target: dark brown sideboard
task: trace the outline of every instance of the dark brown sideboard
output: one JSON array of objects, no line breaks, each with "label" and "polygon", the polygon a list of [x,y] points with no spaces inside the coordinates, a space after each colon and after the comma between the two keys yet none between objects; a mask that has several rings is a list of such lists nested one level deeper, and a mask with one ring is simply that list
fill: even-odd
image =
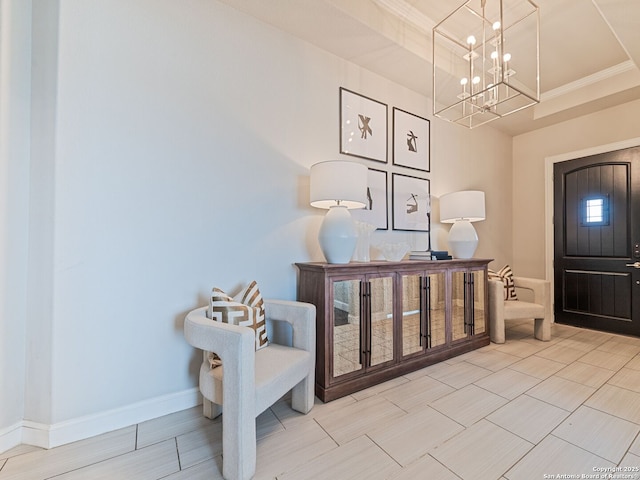
[{"label": "dark brown sideboard", "polygon": [[397,262],[376,261],[364,263],[335,264],[319,263],[298,263],[298,300],[314,304],[317,309],[316,332],[316,396],[326,402],[435,363],[489,344],[489,329],[487,299],[487,265],[492,260],[480,259],[429,261],[408,260]]}]

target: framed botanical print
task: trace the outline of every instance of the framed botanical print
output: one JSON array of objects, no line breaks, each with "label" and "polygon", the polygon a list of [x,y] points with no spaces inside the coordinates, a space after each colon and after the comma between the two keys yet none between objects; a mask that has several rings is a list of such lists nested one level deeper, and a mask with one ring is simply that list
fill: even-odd
[{"label": "framed botanical print", "polygon": [[393,164],[426,172],[430,172],[430,121],[426,119],[394,107],[393,110]]},{"label": "framed botanical print", "polygon": [[397,230],[430,232],[431,203],[430,198],[430,181],[426,179],[394,173],[392,175],[392,199],[393,229]]},{"label": "framed botanical print", "polygon": [[340,153],[380,162],[387,163],[387,152],[388,146],[387,133],[388,129],[387,118],[387,105],[341,87],[340,92]]},{"label": "framed botanical print", "polygon": [[368,170],[367,203],[364,209],[351,210],[352,217],[356,220],[374,225],[377,230],[388,230],[388,201],[387,172],[371,168]]}]

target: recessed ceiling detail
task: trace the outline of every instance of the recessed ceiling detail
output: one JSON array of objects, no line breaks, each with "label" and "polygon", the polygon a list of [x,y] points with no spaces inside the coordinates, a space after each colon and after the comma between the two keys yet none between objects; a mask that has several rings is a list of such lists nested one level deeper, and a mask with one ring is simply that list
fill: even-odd
[{"label": "recessed ceiling detail", "polygon": [[[640,0],[533,0],[540,8],[540,104],[496,121],[490,125],[512,135],[523,133],[640,98]],[[431,30],[436,23],[462,4],[464,0],[268,0],[220,0],[220,1],[329,52],[372,71],[432,99],[431,60],[432,39]]]}]

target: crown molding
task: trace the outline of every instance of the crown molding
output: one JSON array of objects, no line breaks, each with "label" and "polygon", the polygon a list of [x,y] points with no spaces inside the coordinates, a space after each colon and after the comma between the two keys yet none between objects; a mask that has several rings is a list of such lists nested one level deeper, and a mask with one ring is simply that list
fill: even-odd
[{"label": "crown molding", "polygon": [[411,24],[424,33],[431,34],[433,27],[437,24],[433,20],[425,15],[413,6],[403,0],[373,0],[374,3],[390,12],[404,21]]},{"label": "crown molding", "polygon": [[549,100],[566,95],[573,92],[584,88],[602,81],[607,80],[637,69],[634,62],[630,60],[621,63],[587,76],[545,92],[541,94],[541,101]]}]

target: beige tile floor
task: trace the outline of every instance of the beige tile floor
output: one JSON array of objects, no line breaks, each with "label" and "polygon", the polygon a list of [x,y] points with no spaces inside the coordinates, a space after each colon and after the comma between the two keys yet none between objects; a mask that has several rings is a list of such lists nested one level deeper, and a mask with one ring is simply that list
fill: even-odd
[{"label": "beige tile floor", "polygon": [[[531,323],[510,324],[506,344],[488,346],[326,404],[318,401],[311,413],[305,416],[292,411],[284,399],[258,417],[257,479],[297,480],[302,479],[430,479],[517,480],[563,478],[640,478],[640,339],[554,325],[551,343],[533,340]],[[168,480],[221,478],[221,420],[205,420],[197,407],[48,451],[23,445],[0,455],[0,480],[17,479],[103,479]]]}]

